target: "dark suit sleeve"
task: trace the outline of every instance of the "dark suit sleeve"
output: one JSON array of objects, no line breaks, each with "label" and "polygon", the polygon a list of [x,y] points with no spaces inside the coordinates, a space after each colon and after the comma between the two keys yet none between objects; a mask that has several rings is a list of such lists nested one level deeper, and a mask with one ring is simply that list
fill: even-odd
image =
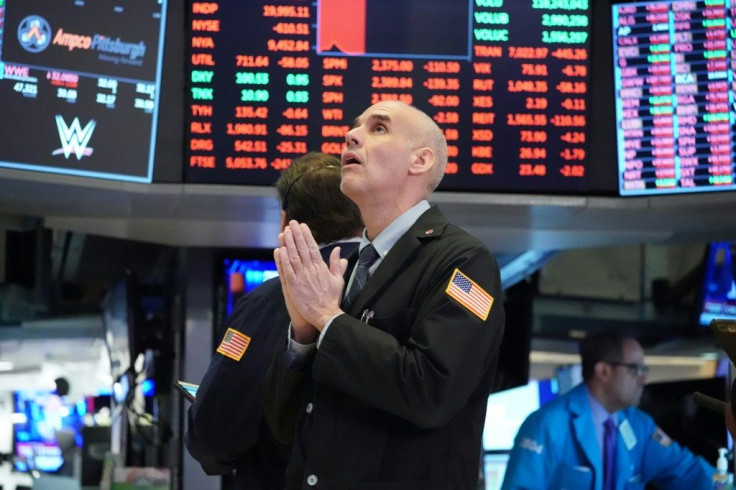
[{"label": "dark suit sleeve", "polygon": [[188,430],[185,441],[190,454],[197,459],[208,474],[222,474],[232,470],[243,453],[253,448],[262,432],[263,418],[263,381],[267,367],[278,343],[285,342],[284,325],[288,325],[288,317],[277,279],[266,283],[239,301],[233,313],[226,322],[223,332],[230,328],[236,329],[251,339],[241,359],[237,361],[216,352],[198,390],[196,400],[188,410]]},{"label": "dark suit sleeve", "polygon": [[264,394],[265,419],[269,430],[278,443],[286,445],[293,443],[295,425],[302,398],[308,377],[308,372],[298,372],[291,369],[287,366],[284,357],[286,350],[286,334],[283,345],[279,346],[267,373]]},{"label": "dark suit sleeve", "polygon": [[[494,258],[477,241],[460,237],[427,254],[430,258],[423,261],[422,256],[414,260],[397,277],[406,278],[388,286],[377,303],[369,305],[376,313],[369,325],[347,314],[338,316],[330,326],[319,347],[312,369],[314,379],[376,408],[396,415],[419,427],[431,428],[440,426],[457,415],[480,384],[495,369],[498,349],[503,334],[504,314],[499,270]],[[457,268],[493,297],[493,302],[487,319],[481,318],[446,292],[448,284]],[[400,338],[407,331],[408,339]]]}]

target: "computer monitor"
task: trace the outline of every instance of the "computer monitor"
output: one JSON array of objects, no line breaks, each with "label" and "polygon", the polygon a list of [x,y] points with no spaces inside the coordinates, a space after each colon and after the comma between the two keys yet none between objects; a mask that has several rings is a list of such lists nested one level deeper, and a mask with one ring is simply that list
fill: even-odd
[{"label": "computer monitor", "polygon": [[499,490],[503,481],[510,453],[517,433],[527,416],[549,401],[556,397],[558,392],[557,380],[553,379],[545,380],[531,380],[526,385],[498,392],[492,393],[488,398],[486,417],[482,440],[482,461],[483,489],[488,490]]},{"label": "computer monitor", "polygon": [[506,469],[510,456],[508,453],[500,453],[496,454],[484,454],[483,459],[483,486],[484,490],[500,490],[505,474]]},{"label": "computer monitor", "polygon": [[734,269],[736,265],[736,258],[733,253],[736,248],[736,242],[714,242],[709,244],[706,255],[698,316],[698,323],[701,327],[708,328],[713,319],[727,320],[736,320],[736,282]]},{"label": "computer monitor", "polygon": [[111,374],[114,381],[118,381],[120,377],[133,368],[136,357],[141,353],[142,327],[142,315],[140,305],[140,298],[137,281],[132,272],[126,271],[110,285],[102,304],[102,311],[105,340],[105,344],[108,350],[111,366]]},{"label": "computer monitor", "polygon": [[77,403],[72,403],[50,391],[20,390],[13,393],[13,440],[15,460],[14,469],[23,472],[34,470],[51,473],[58,472],[65,463],[72,463],[64,459],[63,453],[69,445],[78,447],[82,445],[81,432],[83,425],[83,418],[87,412],[87,400],[82,400]]},{"label": "computer monitor", "polygon": [[510,451],[513,446],[515,437],[521,425],[529,414],[535,411],[544,404],[557,396],[557,381],[553,379],[547,380],[531,380],[527,385],[491,394],[488,398],[486,417],[482,440],[482,447],[485,452],[498,451]]},{"label": "computer monitor", "polygon": [[223,263],[225,292],[225,315],[229,316],[238,299],[251,291],[269,279],[276,277],[278,274],[275,262],[271,260],[250,259],[242,258],[224,258]]}]

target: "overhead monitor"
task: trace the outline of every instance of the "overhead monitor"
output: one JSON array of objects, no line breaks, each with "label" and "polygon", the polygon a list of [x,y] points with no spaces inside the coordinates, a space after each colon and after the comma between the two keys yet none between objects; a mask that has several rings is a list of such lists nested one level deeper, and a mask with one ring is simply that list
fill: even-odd
[{"label": "overhead monitor", "polygon": [[0,143],[0,167],[138,182],[152,182],[160,87],[166,0],[54,0],[0,0]]},{"label": "overhead monitor", "polygon": [[291,160],[311,150],[339,154],[352,121],[370,105],[383,100],[401,100],[424,110],[440,125],[448,142],[449,161],[441,190],[584,194],[587,176],[590,10],[589,0],[551,1],[470,0],[449,2],[445,0],[338,0],[259,2],[221,1],[189,1],[188,142],[185,182],[270,185]]},{"label": "overhead monitor", "polygon": [[624,196],[736,190],[734,179],[736,155],[736,142],[734,96],[736,85],[733,73],[736,66],[736,4],[727,0],[684,1],[668,0],[614,4],[612,8],[616,118],[616,134],[618,157],[619,193]]}]

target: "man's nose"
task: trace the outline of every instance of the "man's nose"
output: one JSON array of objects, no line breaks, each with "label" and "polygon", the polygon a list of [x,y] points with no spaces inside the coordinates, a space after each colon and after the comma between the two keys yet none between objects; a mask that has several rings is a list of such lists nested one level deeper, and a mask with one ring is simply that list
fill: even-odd
[{"label": "man's nose", "polygon": [[353,128],[347,132],[345,136],[345,141],[348,148],[353,147],[358,145],[359,141],[358,128]]}]

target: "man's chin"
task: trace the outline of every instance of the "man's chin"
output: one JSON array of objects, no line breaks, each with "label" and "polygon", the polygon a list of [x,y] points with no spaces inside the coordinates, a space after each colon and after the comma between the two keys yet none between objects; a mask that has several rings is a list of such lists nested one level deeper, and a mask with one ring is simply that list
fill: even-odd
[{"label": "man's chin", "polygon": [[340,187],[341,192],[349,198],[354,200],[360,193],[360,189],[353,175],[349,175],[343,174]]}]

